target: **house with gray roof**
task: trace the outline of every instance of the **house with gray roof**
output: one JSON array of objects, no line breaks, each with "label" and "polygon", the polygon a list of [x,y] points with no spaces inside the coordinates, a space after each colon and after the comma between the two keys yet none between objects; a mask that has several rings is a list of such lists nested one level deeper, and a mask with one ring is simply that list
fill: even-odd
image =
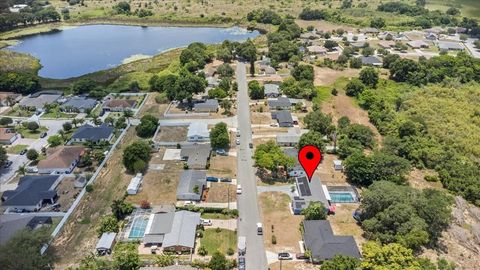
[{"label": "house with gray roof", "polygon": [[184,201],[200,201],[202,197],[204,188],[206,185],[206,172],[197,170],[184,170],[180,176],[180,180],[177,187],[177,200]]},{"label": "house with gray roof", "polygon": [[52,218],[45,216],[38,216],[18,214],[5,214],[0,216],[0,245],[4,244],[17,233],[22,230],[25,229],[35,230],[44,226],[52,226]]},{"label": "house with gray roof", "polygon": [[264,94],[266,98],[274,98],[278,97],[280,93],[279,90],[279,85],[275,84],[271,84],[269,83],[264,85]]},{"label": "house with gray roof", "polygon": [[206,122],[202,122],[196,121],[191,123],[190,122],[187,133],[187,141],[192,142],[200,142],[209,141],[210,139],[210,134],[208,130],[208,126]]},{"label": "house with gray roof", "polygon": [[211,144],[184,144],[181,149],[180,156],[187,164],[189,169],[206,169],[207,163],[210,158],[211,150]]},{"label": "house with gray roof", "polygon": [[378,57],[374,56],[363,56],[361,57],[362,65],[377,66],[382,66],[383,64],[381,60]]},{"label": "house with gray roof", "polygon": [[28,175],[20,178],[18,185],[15,190],[8,190],[3,193],[1,198],[2,204],[2,208],[16,210],[37,211],[41,209],[43,204],[53,204],[59,198],[56,189],[62,178],[58,175]]},{"label": "house with gray roof", "polygon": [[290,101],[287,97],[279,97],[276,99],[268,99],[267,102],[270,109],[271,110],[288,110],[290,109],[292,105]]},{"label": "house with gray roof", "polygon": [[150,215],[145,231],[143,242],[146,246],[154,245],[161,246],[164,240],[165,234],[169,233],[172,229],[173,220],[176,212],[163,212],[150,214]]},{"label": "house with gray roof", "polygon": [[179,211],[175,213],[172,225],[172,228],[170,232],[166,234],[164,240],[162,244],[164,251],[179,252],[183,252],[188,251],[193,252],[195,245],[195,238],[197,226],[200,224],[200,213],[196,212],[184,211]]},{"label": "house with gray roof", "polygon": [[276,139],[277,145],[285,147],[293,147],[297,145],[300,139],[301,134],[297,134],[289,133],[285,134],[279,133],[281,134],[277,134]]},{"label": "house with gray roof", "polygon": [[416,49],[423,48],[429,48],[429,44],[426,42],[422,40],[413,40],[408,42],[407,41],[407,45],[411,47],[412,48]]},{"label": "house with gray roof", "polygon": [[106,124],[103,124],[97,127],[93,126],[89,124],[85,124],[77,129],[72,136],[71,141],[75,143],[80,143],[89,142],[98,143],[104,141],[110,141],[114,135],[114,128]]},{"label": "house with gray roof", "polygon": [[326,260],[332,259],[336,255],[341,255],[356,258],[360,258],[362,257],[357,245],[353,236],[340,236],[334,235],[329,221],[325,220],[305,220],[303,223],[304,231],[303,236],[305,248],[306,250],[310,250],[312,259],[315,264]]},{"label": "house with gray roof", "polygon": [[438,44],[438,48],[441,50],[464,50],[464,46],[460,43],[459,42],[445,41],[439,41]]},{"label": "house with gray roof", "polygon": [[101,237],[97,243],[96,248],[98,254],[100,255],[104,255],[111,254],[111,252],[115,243],[116,233],[114,232],[106,232],[101,235]]},{"label": "house with gray roof", "polygon": [[43,111],[46,104],[51,104],[56,102],[61,96],[61,94],[47,93],[42,93],[40,94],[33,94],[29,96],[25,97],[19,102],[19,106],[22,108],[30,110]]},{"label": "house with gray roof", "polygon": [[302,210],[306,208],[312,202],[321,202],[325,207],[329,208],[331,199],[326,186],[321,183],[320,179],[316,176],[312,177],[311,181],[308,181],[308,178],[305,176],[295,177],[296,189],[299,195],[292,200],[292,207],[294,214],[300,214]]},{"label": "house with gray roof", "polygon": [[293,127],[294,123],[292,116],[290,111],[283,110],[281,111],[275,111],[271,113],[272,119],[278,120],[277,121],[279,126],[282,127]]},{"label": "house with gray roof", "polygon": [[64,103],[60,106],[60,109],[65,112],[85,113],[95,108],[97,104],[97,100],[90,98],[82,96],[75,96],[70,98]]},{"label": "house with gray roof", "polygon": [[208,99],[204,102],[195,103],[194,106],[194,110],[197,112],[218,112],[219,106],[219,104],[217,100],[215,99]]}]

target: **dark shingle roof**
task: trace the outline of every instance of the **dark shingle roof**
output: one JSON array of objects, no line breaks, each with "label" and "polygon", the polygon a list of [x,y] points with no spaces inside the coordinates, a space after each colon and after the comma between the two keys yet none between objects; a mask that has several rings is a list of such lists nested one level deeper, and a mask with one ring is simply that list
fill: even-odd
[{"label": "dark shingle roof", "polygon": [[287,107],[291,106],[291,103],[289,99],[285,97],[280,97],[277,99],[269,99],[268,102],[268,106],[272,108],[281,107]]},{"label": "dark shingle roof", "polygon": [[64,108],[70,107],[78,109],[91,109],[95,107],[97,103],[98,102],[94,99],[89,98],[85,97],[80,97],[76,96],[67,100],[61,107]]},{"label": "dark shingle roof", "polygon": [[56,175],[38,176],[31,175],[21,177],[15,190],[9,190],[4,192],[1,199],[4,199],[3,206],[30,206],[38,204],[41,200],[46,199],[50,199],[54,197],[57,193],[54,189],[54,185],[60,176]]},{"label": "dark shingle roof", "polygon": [[369,65],[382,64],[382,61],[378,58],[374,56],[362,56],[361,58],[362,64]]},{"label": "dark shingle roof", "polygon": [[357,258],[361,258],[361,254],[357,246],[353,236],[338,236],[334,235],[331,227],[329,221],[323,220],[305,220],[303,224],[304,228],[304,239],[306,248],[311,251],[312,257],[316,260],[326,260],[331,259],[336,255],[342,255]]},{"label": "dark shingle roof", "polygon": [[218,101],[215,99],[209,99],[204,102],[199,103],[195,103],[194,106],[195,109],[205,109],[203,108],[212,109],[218,109],[219,105]]},{"label": "dark shingle roof", "polygon": [[283,111],[273,112],[272,113],[272,118],[277,119],[278,123],[293,123],[293,119],[291,114],[290,111],[281,110]]},{"label": "dark shingle roof", "polygon": [[100,125],[102,126],[94,127],[88,124],[86,124],[75,130],[77,131],[73,134],[72,139],[84,139],[90,141],[98,141],[104,139],[108,139],[113,132],[113,127],[111,127],[105,124]]}]

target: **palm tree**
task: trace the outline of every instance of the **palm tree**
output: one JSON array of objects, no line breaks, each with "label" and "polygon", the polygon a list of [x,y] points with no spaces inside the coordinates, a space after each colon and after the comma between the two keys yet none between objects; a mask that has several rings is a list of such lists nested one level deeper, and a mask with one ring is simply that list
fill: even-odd
[{"label": "palm tree", "polygon": [[74,118],[71,122],[74,126],[76,129],[78,122],[79,124],[79,120],[76,118]]},{"label": "palm tree", "polygon": [[5,101],[6,103],[6,105],[11,106],[15,103],[15,100],[13,96],[9,95],[10,96],[7,96]]},{"label": "palm tree", "polygon": [[123,112],[124,117],[127,119],[127,123],[129,124],[129,118],[132,117],[133,117],[133,111],[129,109],[125,109]]},{"label": "palm tree", "polygon": [[27,171],[26,172],[26,168],[25,165],[21,165],[23,166],[19,166],[18,170],[16,171],[22,175],[25,175]]}]

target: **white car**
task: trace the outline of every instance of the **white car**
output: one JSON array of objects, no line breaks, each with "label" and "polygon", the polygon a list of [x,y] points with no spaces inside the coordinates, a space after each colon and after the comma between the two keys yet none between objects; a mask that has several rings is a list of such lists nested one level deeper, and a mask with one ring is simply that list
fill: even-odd
[{"label": "white car", "polygon": [[242,189],[241,185],[237,185],[236,195],[237,194],[242,194]]},{"label": "white car", "polygon": [[237,146],[238,145],[240,145],[240,140],[238,138],[236,141]]},{"label": "white car", "polygon": [[212,221],[208,219],[202,219],[201,222],[202,225],[205,226],[212,226]]}]

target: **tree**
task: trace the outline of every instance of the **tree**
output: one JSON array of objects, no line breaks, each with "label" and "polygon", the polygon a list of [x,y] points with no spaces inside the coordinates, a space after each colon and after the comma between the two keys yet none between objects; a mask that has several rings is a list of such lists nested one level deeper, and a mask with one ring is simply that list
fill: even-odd
[{"label": "tree", "polygon": [[398,54],[389,54],[384,57],[383,58],[383,67],[389,69],[392,63],[393,63],[397,60],[401,58],[400,57]]},{"label": "tree", "polygon": [[111,209],[114,216],[117,220],[121,220],[125,219],[125,217],[132,213],[134,209],[133,205],[129,203],[124,203],[126,202],[122,199],[117,199],[119,200],[114,200],[112,204],[111,205]]},{"label": "tree", "polygon": [[168,73],[170,74],[155,75],[151,77],[149,81],[150,89],[154,91],[163,92],[167,91],[169,89],[173,89],[175,88],[175,84],[178,78],[178,76],[173,74]]},{"label": "tree", "polygon": [[367,46],[368,47],[364,47],[362,50],[362,55],[365,56],[370,56],[374,54],[375,50],[371,47]]},{"label": "tree", "polygon": [[341,131],[345,129],[349,126],[351,122],[349,118],[347,116],[344,116],[340,117],[337,121],[337,125],[339,130],[341,130]]},{"label": "tree", "polygon": [[254,80],[248,83],[249,90],[249,94],[251,99],[256,99],[256,100],[264,98],[264,86],[259,83],[258,81]]},{"label": "tree", "polygon": [[118,243],[115,247],[113,254],[114,263],[118,270],[136,270],[140,268],[140,258],[138,254],[137,247],[136,243]]},{"label": "tree", "polygon": [[320,270],[358,270],[360,265],[360,260],[356,258],[346,256],[342,255],[335,255],[333,258],[322,263]]},{"label": "tree", "polygon": [[371,27],[380,29],[384,27],[385,27],[385,20],[382,18],[379,17],[375,18],[370,21],[370,25]]},{"label": "tree", "polygon": [[50,234],[46,228],[42,228],[37,230],[31,230],[25,229],[18,232],[4,244],[0,246],[0,264],[4,270],[15,270],[19,269],[26,270],[49,269],[53,261],[51,254],[47,253],[43,255],[40,252],[41,247],[49,242],[50,238]]},{"label": "tree", "polygon": [[8,156],[6,151],[4,147],[0,145],[0,167],[3,167],[7,161],[8,160]]},{"label": "tree", "polygon": [[327,210],[324,205],[320,202],[310,202],[307,208],[303,209],[301,213],[304,215],[305,220],[325,220],[327,217]]},{"label": "tree", "polygon": [[360,69],[362,67],[362,63],[361,58],[357,57],[352,57],[350,60],[350,68]]},{"label": "tree", "polygon": [[62,126],[64,131],[68,132],[68,131],[72,130],[73,127],[71,122],[65,122]]},{"label": "tree", "polygon": [[129,15],[130,13],[131,7],[130,9],[130,4],[127,2],[122,1],[117,4],[113,6],[113,10],[118,14],[124,14]]},{"label": "tree", "polygon": [[220,102],[220,106],[225,110],[225,114],[226,114],[230,115],[231,113],[230,111],[232,107],[232,102],[229,100],[227,99],[225,99]]},{"label": "tree", "polygon": [[219,87],[215,87],[217,88],[213,88],[208,91],[208,96],[209,98],[222,99],[226,97],[227,97],[227,92],[221,88]]},{"label": "tree", "polygon": [[159,120],[155,117],[151,115],[144,115],[141,119],[139,125],[135,128],[138,136],[144,138],[150,137],[154,135],[154,134],[157,129]]},{"label": "tree", "polygon": [[161,267],[165,267],[167,266],[174,265],[175,264],[174,257],[170,255],[160,255],[155,258],[155,264],[156,264]]},{"label": "tree", "polygon": [[350,139],[356,140],[361,143],[364,147],[373,148],[374,144],[374,134],[372,130],[368,127],[364,125],[358,124],[355,123],[348,126],[344,131],[346,136]]},{"label": "tree", "polygon": [[210,139],[212,147],[217,149],[221,148],[225,148],[229,147],[229,143],[230,139],[229,140],[229,135],[226,123],[222,122],[218,123],[211,129],[210,134]]},{"label": "tree", "polygon": [[217,68],[217,73],[222,77],[232,77],[234,75],[234,71],[232,67],[228,64],[225,63],[221,65]]},{"label": "tree", "polygon": [[336,46],[337,48],[338,44],[336,41],[330,40],[326,40],[324,43],[324,47],[329,51],[332,51]]},{"label": "tree", "polygon": [[26,154],[27,158],[32,161],[37,160],[39,155],[37,151],[36,150],[32,148],[33,149],[29,149]]},{"label": "tree", "polygon": [[86,257],[82,259],[79,266],[76,270],[115,270],[114,266],[112,262],[105,259],[99,257],[92,253],[92,254],[87,255]]},{"label": "tree", "polygon": [[346,86],[345,91],[348,96],[357,96],[362,93],[365,89],[365,85],[357,78],[354,78],[350,80]]},{"label": "tree", "polygon": [[372,241],[369,241],[363,245],[363,260],[361,263],[361,269],[369,270],[372,269],[386,269],[393,270],[412,269],[416,269],[420,270],[420,266],[413,254],[412,250],[395,243],[390,244],[382,246],[382,245]]},{"label": "tree", "polygon": [[32,121],[27,123],[27,127],[30,131],[35,132],[39,129],[40,126],[39,126],[37,122]]},{"label": "tree", "polygon": [[309,131],[306,133],[302,134],[299,141],[298,146],[299,149],[307,145],[313,145],[320,149],[322,151],[324,151],[325,147],[325,145],[323,141],[323,136],[321,133],[314,131]]},{"label": "tree", "polygon": [[365,67],[360,73],[359,78],[365,86],[373,88],[377,88],[376,87],[378,83],[379,77],[378,73],[376,69],[372,67]]},{"label": "tree", "polygon": [[198,252],[198,253],[200,256],[204,256],[208,255],[208,251],[205,246],[204,247],[203,245],[199,247]]},{"label": "tree", "polygon": [[357,152],[362,153],[364,149],[363,145],[358,141],[356,140],[351,139],[347,138],[342,138],[338,141],[338,145],[337,154],[338,154],[340,158],[346,158],[353,154]]},{"label": "tree", "polygon": [[212,270],[227,270],[229,269],[228,264],[228,262],[224,254],[223,254],[218,251],[216,251],[212,256],[208,265],[208,267]]},{"label": "tree", "polygon": [[62,144],[63,144],[63,140],[61,136],[59,135],[54,135],[50,136],[47,140],[48,144],[49,142],[50,147],[53,147],[58,146]]},{"label": "tree", "polygon": [[145,141],[137,141],[126,147],[123,153],[123,163],[125,167],[126,167],[128,171],[137,173],[142,171],[146,169],[146,166],[140,171],[138,167],[134,166],[135,162],[141,161],[145,164],[143,165],[149,165],[147,164],[150,159],[151,146]]},{"label": "tree", "polygon": [[237,48],[237,55],[243,58],[249,62],[250,64],[250,70],[251,76],[254,76],[255,72],[255,66],[254,68],[255,61],[257,57],[257,50],[253,42],[249,39],[243,43],[240,44]]},{"label": "tree", "polygon": [[104,233],[109,232],[117,232],[119,231],[119,227],[118,222],[115,216],[111,215],[106,215],[108,216],[104,216],[101,218],[99,227],[97,229],[98,236],[100,236]]},{"label": "tree", "polygon": [[308,113],[304,119],[304,121],[308,129],[319,132],[320,133],[324,135],[328,135],[332,129],[332,119],[331,115],[327,115],[323,113],[319,110],[315,110],[315,111]]},{"label": "tree", "polygon": [[312,66],[310,65],[302,65],[302,64],[293,68],[292,72],[291,70],[291,75],[298,81],[304,80],[313,81],[314,79],[314,70]]},{"label": "tree", "polygon": [[0,73],[0,88],[2,91],[19,93],[25,95],[27,95],[36,91],[40,90],[41,87],[37,76],[30,74],[26,73],[6,72],[4,73]]},{"label": "tree", "polygon": [[0,125],[5,126],[7,126],[13,123],[13,122],[12,118],[7,117],[3,117],[1,118],[0,119]]},{"label": "tree", "polygon": [[454,7],[449,7],[451,8],[447,9],[446,14],[450,15],[455,16],[460,14],[460,10]]},{"label": "tree", "polygon": [[70,90],[76,95],[84,94],[89,92],[97,87],[97,83],[94,81],[90,79],[82,79],[75,82],[71,85]]},{"label": "tree", "polygon": [[269,141],[265,143],[258,146],[255,151],[254,155],[255,165],[260,168],[270,170],[275,177],[280,167],[288,168],[294,166],[295,162],[295,159],[286,155],[278,145],[273,141]]}]

